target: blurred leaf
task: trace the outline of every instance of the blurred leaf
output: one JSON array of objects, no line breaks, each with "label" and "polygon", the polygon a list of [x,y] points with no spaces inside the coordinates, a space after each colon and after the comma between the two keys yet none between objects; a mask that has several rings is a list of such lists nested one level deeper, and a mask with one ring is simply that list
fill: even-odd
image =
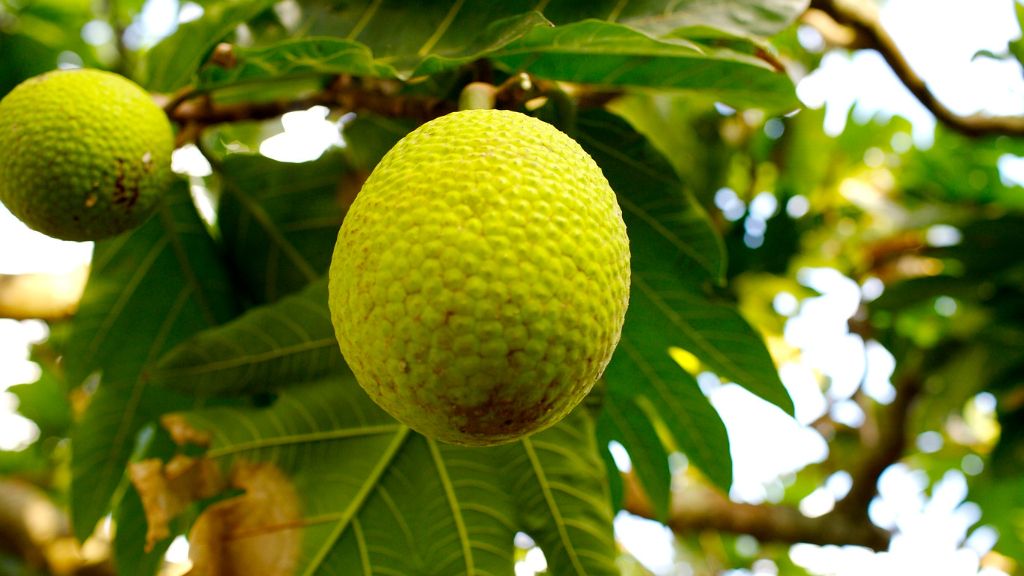
[{"label": "blurred leaf", "polygon": [[342,155],[333,150],[314,162],[296,164],[280,162],[258,155],[229,155],[221,167],[223,190],[218,216],[218,221],[228,261],[239,288],[257,303],[269,302],[301,288],[327,271],[344,212],[338,196],[349,186],[359,184],[346,179],[349,169]]},{"label": "blurred leaf", "polygon": [[[717,281],[724,268],[720,240],[704,213],[682,188],[665,161],[643,137],[633,131],[623,120],[604,112],[596,111],[581,115],[579,142],[595,159],[618,194],[631,244],[632,281],[630,309],[627,313],[624,340],[628,340],[636,308],[649,307],[652,311],[644,321],[635,324],[637,333],[644,332],[643,354],[667,355],[669,347],[678,346],[695,355],[721,376],[732,380],[792,415],[793,405],[761,338],[740,315],[734,306],[714,300],[705,294],[702,284],[710,280]],[[659,333],[653,326],[660,326],[661,336],[652,340],[649,332]]]},{"label": "blurred leaf", "polygon": [[960,227],[960,239],[955,245],[931,250],[929,254],[939,258],[958,261],[960,265],[959,274],[969,281],[974,281],[980,290],[991,290],[992,286],[985,287],[980,280],[1019,286],[1019,278],[1024,269],[1024,263],[1019,256],[1018,250],[1024,243],[1024,215],[1011,213],[994,218],[978,218]]},{"label": "blurred leaf", "polygon": [[96,244],[90,277],[64,351],[69,384],[78,385],[93,371],[101,374],[100,390],[92,396],[84,417],[72,430],[72,514],[76,535],[84,539],[108,508],[135,442],[136,433],[147,422],[164,411],[177,410],[193,405],[195,401],[150,388],[141,377],[143,366],[191,334],[226,320],[233,314],[234,302],[215,248],[193,206],[185,182],[176,182],[156,214],[137,230]]},{"label": "blurred leaf", "polygon": [[970,500],[980,505],[982,512],[980,524],[993,526],[998,532],[999,538],[995,546],[996,551],[1010,558],[1017,559],[1024,558],[1024,479],[1018,474],[1011,477],[996,479],[985,476],[970,487]]},{"label": "blurred leaf", "polygon": [[[677,311],[664,304],[664,295],[655,294],[654,299],[644,291],[650,281],[643,276],[654,272],[670,274],[679,281],[668,289],[672,296],[691,290],[690,284],[714,281],[725,271],[719,240],[704,212],[689,198],[665,161],[644,138],[632,130],[623,120],[604,112],[588,112],[580,116],[578,140],[601,167],[618,196],[630,239],[633,283],[622,338],[605,375],[609,385],[610,402],[641,401],[646,409],[661,416],[681,449],[710,478],[722,487],[730,486],[732,470],[724,424],[691,377],[669,357],[669,347],[682,346],[701,357],[712,356],[711,362],[724,354],[721,345],[730,353],[738,340],[763,351],[763,344],[745,324],[733,326],[734,333],[721,333],[717,322],[731,317],[728,310],[719,311],[709,322],[704,321],[711,307],[704,301]],[[660,443],[642,446],[648,454],[665,453]],[[657,472],[648,468],[640,479],[656,484]],[[652,437],[633,428],[636,439],[650,441]],[[696,329],[687,318],[692,315],[700,317],[701,325]],[[707,343],[704,331],[713,339],[725,338],[713,344]],[[777,378],[769,359],[770,374]],[[696,338],[707,345],[695,346]],[[729,368],[745,370],[736,363]],[[733,309],[731,315],[740,318]]]},{"label": "blurred leaf", "polygon": [[624,95],[609,104],[608,109],[627,120],[634,129],[648,139],[671,164],[685,189],[702,198],[710,198],[725,181],[730,158],[735,151],[722,142],[721,129],[722,116],[715,110],[713,98],[699,94],[654,93],[638,92]]},{"label": "blurred leaf", "polygon": [[175,33],[162,41],[149,51],[143,64],[141,84],[151,92],[170,92],[186,86],[215,45],[240,25],[273,5],[276,0],[224,0],[205,5],[202,17],[180,25]]},{"label": "blurred leaf", "polygon": [[631,243],[631,261],[647,264],[664,261],[696,283],[707,281],[720,282],[725,273],[725,255],[721,240],[704,211],[684,190],[682,183],[673,175],[671,167],[651,144],[621,119],[602,111],[587,111],[578,117],[579,132],[576,136],[582,146],[597,162],[617,194]]},{"label": "blurred leaf", "polygon": [[810,4],[810,0],[729,0],[719,1],[699,0],[676,3],[660,14],[648,14],[644,3],[630,3],[625,6],[618,21],[654,34],[664,34],[689,29],[711,29],[742,37],[768,37],[779,33],[804,13]]},{"label": "blurred leaf", "polygon": [[39,428],[42,436],[64,436],[71,424],[71,414],[70,405],[65,392],[65,387],[50,371],[43,371],[40,377],[36,382],[11,386],[7,391],[14,395],[18,400],[18,412],[23,416],[34,422]]},{"label": "blurred leaf", "polygon": [[724,49],[700,45],[681,39],[657,39],[622,25],[594,20],[588,20],[554,28],[538,27],[498,51],[491,57],[509,70],[526,71],[541,77],[572,82],[620,86],[637,86],[675,90],[694,90],[737,107],[755,107],[778,111],[787,111],[799,107],[792,81],[785,75],[774,70],[768,63],[748,55]]},{"label": "blurred leaf", "polygon": [[20,82],[38,74],[56,69],[62,53],[73,54],[81,58],[84,66],[95,67],[103,65],[97,58],[96,49],[85,42],[81,34],[82,27],[94,17],[90,0],[75,0],[43,1],[37,0],[33,2],[14,2],[5,10],[0,3],[0,98]]},{"label": "blurred leaf", "polygon": [[[114,512],[113,518],[116,528],[112,557],[118,574],[137,576],[155,576],[165,563],[165,554],[171,543],[175,534],[184,532],[187,526],[193,519],[187,514],[171,523],[172,536],[155,542],[152,550],[146,551],[148,525],[141,500],[137,491],[130,485]],[[150,440],[138,453],[138,459],[169,458],[176,454],[178,448],[164,429],[157,426]]]},{"label": "blurred leaf", "polygon": [[[320,0],[299,5],[297,22],[275,24],[272,18],[262,20],[250,28],[257,46],[235,49],[240,65],[226,70],[210,64],[201,74],[200,87],[205,89],[236,82],[269,79],[283,75],[347,73],[404,79],[436,73],[488,56],[528,33],[537,33],[554,22],[565,28],[588,18],[608,20],[609,30],[635,28],[658,36],[681,29],[717,30],[740,39],[775,34],[802,12],[808,2],[796,0],[762,0],[757,2],[699,3],[680,6],[667,1],[624,6],[610,0],[591,4],[552,1],[543,7],[545,14],[535,11],[536,5],[522,0],[502,3],[468,2],[419,4],[414,9],[399,0],[342,4]],[[177,32],[150,51],[147,88],[167,92],[184,86],[202,66],[204,59],[218,41],[226,40],[235,27],[265,12],[271,3],[265,0],[247,4],[236,0],[209,6],[202,18],[182,25]],[[762,80],[756,67],[742,70],[753,77],[752,90],[765,86],[779,93],[759,104],[793,107],[792,83]],[[721,60],[751,63],[758,61],[719,49],[704,48]],[[579,81],[604,82],[609,78],[603,73],[599,78]],[[642,85],[649,85],[653,76],[649,75]],[[691,66],[687,69],[691,74],[699,68]],[[721,64],[718,72],[731,68]]]},{"label": "blurred leaf", "polygon": [[327,278],[323,277],[295,295],[287,296],[276,302],[255,308],[229,323],[203,331],[170,350],[149,373],[150,381],[154,384],[178,390],[209,395],[232,394],[252,394],[315,379],[338,369],[344,363],[336,340],[328,306]]},{"label": "blurred leaf", "polygon": [[227,470],[241,462],[276,465],[299,500],[299,519],[292,523],[301,531],[302,549],[294,564],[296,574],[341,574],[358,570],[399,574],[507,574],[512,570],[513,537],[517,530],[529,533],[545,550],[553,574],[613,574],[615,552],[604,474],[594,441],[593,426],[585,411],[577,411],[562,424],[525,440],[494,448],[464,448],[437,443],[412,432],[383,413],[356,384],[350,373],[310,385],[286,390],[270,409],[212,409],[187,415],[189,423],[212,437],[207,456]]},{"label": "blurred leaf", "polygon": [[0,450],[0,475],[7,475],[24,477],[34,475],[45,475],[51,473],[52,464],[47,453],[41,449],[39,443],[35,443],[23,449],[14,451]]},{"label": "blurred leaf", "polygon": [[[1020,477],[1020,472],[1024,466],[1024,407],[1018,407],[1015,409],[1001,410],[999,414],[1000,434],[998,443],[991,456],[991,463],[993,467],[993,473],[1004,478]],[[1018,382],[1018,394],[1024,390],[1024,382]]]},{"label": "blurred leaf", "polygon": [[114,542],[114,562],[119,574],[130,574],[134,576],[155,576],[164,564],[164,557],[171,542],[170,538],[157,543],[152,551],[146,552],[145,548],[147,523],[138,493],[133,489],[128,489],[120,503],[115,515],[117,533]]},{"label": "blurred leaf", "polygon": [[[670,357],[668,347],[676,344],[671,340],[679,335],[666,327],[662,311],[653,306],[641,295],[633,294],[621,341],[605,373],[613,397],[632,400],[646,409],[648,416],[657,415],[665,424],[677,446],[711,481],[726,491],[732,484],[732,465],[728,435],[720,416],[701,391],[694,378],[684,370]],[[647,452],[656,453],[662,447],[646,445]]]},{"label": "blurred leaf", "polygon": [[357,169],[369,173],[390,149],[403,137],[415,127],[415,123],[409,119],[395,118],[388,118],[372,114],[360,114],[352,121],[344,125],[343,136],[347,144],[345,151],[350,162]]},{"label": "blurred leaf", "polygon": [[[1009,50],[1020,64],[1024,67],[1024,35],[1022,37],[1009,41]],[[1014,5],[1016,18],[1018,25],[1023,32],[1024,30],[1024,4],[1019,0],[1015,0]]]},{"label": "blurred leaf", "polygon": [[305,74],[348,74],[389,78],[398,76],[396,71],[387,65],[375,62],[368,48],[357,42],[332,38],[305,38],[285,41],[269,47],[257,48],[235,48],[235,55],[238,62],[234,67],[227,69],[214,65],[204,67],[200,74],[199,89],[208,90],[221,86]]},{"label": "blurred leaf", "polygon": [[909,195],[925,201],[961,202],[975,204],[991,204],[1019,211],[1024,207],[1024,189],[1019,185],[1004,182],[998,166],[1000,158],[1007,154],[1024,155],[1024,144],[1018,139],[1003,137],[980,139],[972,139],[940,126],[936,128],[934,142],[929,150],[915,150],[904,157],[905,164],[900,177],[901,186],[906,189]]}]

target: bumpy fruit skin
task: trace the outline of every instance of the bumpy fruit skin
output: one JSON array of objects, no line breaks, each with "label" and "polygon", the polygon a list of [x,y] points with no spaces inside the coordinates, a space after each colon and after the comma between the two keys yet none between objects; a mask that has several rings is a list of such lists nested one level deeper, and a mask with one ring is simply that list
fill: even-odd
[{"label": "bumpy fruit skin", "polygon": [[362,188],[341,226],[330,270],[330,309],[340,348],[360,384],[376,402],[397,419],[426,436],[453,444],[490,445],[508,442],[551,426],[570,412],[590,390],[604,370],[619,339],[629,296],[629,244],[615,195],[597,165],[576,142],[545,122],[512,111],[473,110],[453,113],[423,125],[402,139],[380,162]]},{"label": "bumpy fruit skin", "polygon": [[171,182],[170,158],[174,146],[173,133],[167,117],[142,88],[117,74],[90,69],[53,71],[24,81],[0,101],[0,199],[14,215],[33,229],[53,237],[68,240],[96,240],[112,236],[139,225],[152,213],[158,199]]}]

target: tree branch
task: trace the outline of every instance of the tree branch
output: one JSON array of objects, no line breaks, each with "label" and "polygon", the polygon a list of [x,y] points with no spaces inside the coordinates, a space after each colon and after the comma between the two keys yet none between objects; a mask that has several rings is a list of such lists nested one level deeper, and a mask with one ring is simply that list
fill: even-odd
[{"label": "tree branch", "polygon": [[948,108],[937,98],[924,81],[911,67],[893,39],[881,25],[876,15],[852,4],[847,0],[812,0],[811,7],[825,13],[837,22],[853,29],[857,35],[850,47],[868,47],[874,49],[882,55],[897,76],[919,101],[941,121],[952,129],[971,137],[1002,134],[1014,136],[1024,136],[1024,117],[1019,116],[959,115]]},{"label": "tree branch", "polygon": [[226,105],[217,105],[206,95],[189,99],[182,95],[176,96],[169,105],[168,115],[171,120],[183,125],[196,124],[203,126],[236,121],[270,119],[291,111],[306,109],[318,105],[348,111],[367,111],[390,117],[411,117],[426,120],[441,116],[455,110],[454,103],[444,99],[401,95],[387,82],[367,84],[347,76],[341,76],[325,90],[291,100],[284,100],[265,102],[248,102]]},{"label": "tree branch", "polygon": [[862,457],[851,466],[850,472],[852,480],[850,492],[836,504],[836,511],[851,517],[859,517],[866,521],[868,505],[877,493],[877,486],[880,476],[888,467],[902,459],[909,437],[909,420],[910,412],[922,390],[923,385],[915,370],[909,370],[894,384],[897,390],[897,396],[889,405],[879,406],[875,419],[861,427]]},{"label": "tree branch", "polygon": [[[188,87],[171,96],[163,106],[169,118],[183,127],[178,136],[179,144],[193,140],[204,127],[216,124],[249,120],[271,119],[287,112],[306,109],[318,105],[348,112],[371,112],[382,116],[412,118],[425,122],[455,111],[458,103],[449,99],[399,94],[401,84],[395,81],[359,78],[344,75],[338,77],[325,89],[293,99],[264,102],[247,102],[225,105],[216,104],[208,94],[200,93]],[[494,107],[501,109],[515,109],[531,98],[547,95],[557,89],[554,83],[534,79],[525,74],[511,76],[503,84],[493,87]],[[620,95],[621,91],[580,89],[573,91],[579,107],[600,107]],[[224,54],[220,58],[230,58],[230,48],[224,48]]]},{"label": "tree branch", "polygon": [[[867,522],[836,511],[819,517],[809,518],[791,506],[764,504],[756,505],[733,502],[718,491],[699,485],[691,485],[682,490],[675,490],[667,524],[675,532],[679,534],[709,530],[751,535],[763,542],[804,543],[823,545],[858,545],[881,551],[887,549],[890,533]],[[624,475],[625,491],[623,508],[630,513],[655,520],[653,508],[633,474]]]}]

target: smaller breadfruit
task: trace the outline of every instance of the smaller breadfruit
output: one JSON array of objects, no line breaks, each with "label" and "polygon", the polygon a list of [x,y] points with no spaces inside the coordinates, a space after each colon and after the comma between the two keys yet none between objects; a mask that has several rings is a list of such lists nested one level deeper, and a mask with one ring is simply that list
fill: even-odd
[{"label": "smaller breadfruit", "polygon": [[101,70],[58,70],[27,79],[0,100],[0,202],[30,228],[59,239],[80,241],[107,238],[140,225],[153,211],[159,198],[171,182],[170,158],[174,147],[173,133],[167,117],[142,88],[121,76]]},{"label": "smaller breadfruit", "polygon": [[514,111],[466,110],[428,122],[399,141],[372,172],[343,221],[330,268],[329,298],[332,320],[340,348],[361,387],[386,411],[421,434],[449,443],[480,446],[509,442],[553,425],[577,406],[602,374],[619,339],[629,296],[629,244],[616,196],[596,163],[574,140],[547,123]]}]

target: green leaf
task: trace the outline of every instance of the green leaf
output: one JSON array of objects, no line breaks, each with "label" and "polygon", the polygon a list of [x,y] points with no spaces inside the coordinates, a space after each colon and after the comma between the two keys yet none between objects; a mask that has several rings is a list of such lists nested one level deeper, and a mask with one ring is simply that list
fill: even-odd
[{"label": "green leaf", "polygon": [[615,553],[603,468],[594,443],[593,425],[585,411],[577,411],[562,424],[523,441],[495,448],[464,448],[437,443],[408,430],[375,406],[347,373],[311,385],[287,389],[269,409],[211,409],[186,415],[193,427],[210,433],[212,442],[206,456],[227,469],[235,462],[272,463],[280,469],[299,498],[302,517],[293,522],[303,533],[295,574],[379,573],[384,574],[509,574],[513,567],[513,535],[520,530],[531,534],[545,549],[553,574],[613,574]]},{"label": "green leaf", "polygon": [[680,4],[675,2],[624,3],[608,0],[591,3],[556,1],[541,5],[523,0],[498,3],[461,0],[449,3],[430,2],[413,7],[399,0],[344,3],[311,0],[300,5],[297,22],[285,24],[262,17],[258,26],[249,26],[256,46],[235,48],[236,65],[227,70],[213,64],[203,67],[203,61],[218,41],[229,40],[233,29],[267,10],[271,3],[264,0],[249,5],[237,0],[213,5],[200,19],[182,25],[178,31],[153,49],[148,60],[151,69],[146,86],[156,91],[169,91],[185,86],[198,71],[200,89],[300,74],[351,74],[403,79],[432,74],[486,57],[525,35],[551,25],[568,26],[590,18],[659,36],[683,30],[704,30],[753,40],[779,32],[806,8],[806,0],[760,0],[755,2],[697,3]]},{"label": "green leaf", "polygon": [[[670,356],[667,343],[679,336],[660,319],[661,311],[652,307],[640,296],[633,295],[621,341],[605,373],[612,395],[638,403],[646,411],[648,418],[655,416],[665,424],[677,446],[711,481],[726,491],[732,484],[732,464],[727,433],[721,417],[703,394],[693,377],[682,369]],[[647,444],[643,447],[649,452],[656,452],[656,447]],[[633,433],[640,434],[634,426]]]},{"label": "green leaf", "polygon": [[114,541],[114,562],[119,574],[130,574],[134,576],[155,576],[164,563],[164,556],[172,541],[168,538],[156,543],[151,551],[145,551],[147,524],[142,504],[137,492],[130,488],[126,492],[115,513],[116,537]]},{"label": "green leaf", "polygon": [[537,27],[492,55],[493,59],[509,70],[525,71],[538,76],[557,80],[604,85],[627,86],[698,91],[737,107],[756,107],[776,111],[787,111],[799,107],[793,82],[784,74],[777,72],[766,62],[748,55],[726,49],[699,45],[683,39],[659,39],[620,24],[594,20],[587,20],[553,28]]},{"label": "green leaf", "polygon": [[213,48],[238,26],[272,6],[276,0],[223,0],[205,5],[203,16],[195,20],[180,25],[177,31],[150,50],[145,59],[141,82],[144,87],[153,92],[171,92],[188,84],[195,73]]},{"label": "green leaf", "polygon": [[[610,440],[617,440],[628,452],[633,467],[652,505],[658,520],[667,521],[671,494],[671,475],[668,463],[668,454],[664,449],[650,418],[635,402],[633,394],[611,391],[603,404],[601,414],[597,424],[598,439],[605,447]],[[613,464],[608,468],[610,476],[618,477],[620,472]],[[731,466],[720,480],[724,481],[731,476]],[[728,452],[726,444],[726,456]]]},{"label": "green leaf", "polygon": [[[590,111],[580,117],[578,140],[601,167],[618,196],[630,239],[633,283],[622,338],[605,375],[613,402],[638,402],[651,414],[657,414],[666,424],[679,448],[715,483],[726,489],[731,484],[732,470],[728,439],[721,418],[700,391],[692,377],[670,358],[669,349],[674,346],[686,347],[687,334],[667,320],[666,311],[653,305],[638,284],[646,281],[641,276],[653,270],[670,269],[677,281],[674,290],[691,290],[693,285],[721,279],[726,271],[721,241],[704,212],[685,191],[662,156],[623,120],[605,112]],[[648,454],[665,453],[660,443],[651,445],[652,437],[634,430],[633,452],[641,449],[637,440],[648,440],[641,447]],[[641,478],[647,488],[657,490],[657,471],[651,469],[641,460],[640,465],[647,469]],[[755,338],[754,344],[763,350],[763,344]],[[629,439],[617,438],[625,446]]]},{"label": "green leaf", "polygon": [[[997,477],[1008,478],[1019,476],[1019,472],[1024,461],[1024,407],[1015,409],[1001,410],[998,415],[1000,427],[1000,437],[990,457],[991,473]],[[1019,394],[1024,392],[1024,383],[1019,375],[1012,392]],[[1018,369],[1024,376],[1024,367]]]},{"label": "green leaf", "polygon": [[793,416],[793,402],[782,383],[769,353],[761,337],[743,318],[734,305],[717,301],[689,286],[669,267],[658,269],[634,271],[631,295],[631,306],[646,307],[652,310],[649,320],[653,323],[660,318],[661,327],[675,345],[693,354],[718,374],[733,381]]},{"label": "green leaf", "polygon": [[660,326],[663,338],[644,347],[666,354],[670,347],[677,346],[695,355],[715,371],[792,414],[793,405],[762,339],[741,316],[735,306],[714,300],[705,294],[703,286],[708,280],[719,281],[725,267],[720,238],[712,227],[706,214],[682,188],[664,158],[623,120],[605,112],[592,111],[580,117],[578,140],[599,164],[618,196],[631,244],[632,288],[624,335],[628,336],[633,308],[647,305],[658,312],[649,314],[651,320],[638,325],[637,333]]},{"label": "green leaf", "polygon": [[72,430],[72,514],[76,535],[84,539],[108,508],[111,497],[120,483],[139,428],[160,413],[193,405],[195,401],[150,388],[141,376],[143,366],[190,335],[228,319],[234,313],[234,302],[214,245],[190,200],[187,184],[178,181],[170,191],[154,217],[137,230],[96,244],[90,277],[65,346],[64,356],[69,385],[79,385],[92,373],[100,374],[100,389],[93,396],[83,418]]},{"label": "green leaf", "polygon": [[772,36],[782,31],[804,13],[810,4],[810,0],[737,0],[674,2],[670,9],[658,14],[651,14],[646,3],[626,3],[619,20],[609,19],[655,34],[665,34],[683,29],[711,29],[742,37],[765,37]]},{"label": "green leaf", "polygon": [[1024,480],[1019,474],[995,479],[987,474],[971,486],[969,499],[979,505],[983,514],[979,524],[993,526],[1000,535],[995,547],[996,551],[1010,558],[1024,558]]},{"label": "green leaf", "polygon": [[[1024,65],[1024,36],[1010,41],[1008,47],[1010,52],[1023,67]],[[1014,4],[1016,19],[1019,27],[1024,31],[1024,4],[1020,0],[1016,0]]]},{"label": "green leaf", "polygon": [[[469,26],[468,30],[475,30],[478,25],[484,32],[473,38],[469,42],[449,40],[449,36],[442,35],[438,45],[433,47],[411,72],[402,76],[409,77],[427,75],[435,73],[477,60],[499,49],[537,27],[551,24],[538,12],[529,12],[492,21],[481,18],[483,11],[476,11],[477,16],[469,22],[453,26]],[[423,57],[425,45],[417,53],[417,57]]]},{"label": "green leaf", "polygon": [[722,115],[715,109],[714,99],[700,94],[658,93],[645,92],[630,92],[608,104],[608,110],[627,120],[634,129],[648,139],[652,145],[670,162],[685,189],[696,195],[710,196],[727,178],[734,150],[722,142]]},{"label": "green leaf", "polygon": [[255,308],[229,323],[206,330],[180,344],[163,356],[149,375],[151,383],[178,390],[197,392],[207,395],[267,392],[281,386],[315,379],[337,370],[344,363],[336,340],[328,306],[328,281],[324,276],[295,295],[288,296],[276,302]]},{"label": "green leaf", "polygon": [[724,247],[707,214],[686,192],[664,157],[642,136],[621,119],[603,111],[587,111],[579,115],[577,140],[599,165],[617,194],[631,243],[631,259],[634,265],[639,261],[645,266],[663,262],[681,271],[696,282],[711,281],[719,284],[724,278],[726,265]]},{"label": "green leaf", "polygon": [[545,553],[551,574],[600,575],[618,574],[614,561],[615,544],[612,533],[612,513],[603,464],[597,452],[593,422],[585,412],[578,410],[555,427],[506,447],[495,449],[498,461],[506,465],[500,476],[508,482],[508,490],[512,493],[518,527],[532,536]]},{"label": "green leaf", "polygon": [[42,436],[64,436],[71,424],[71,408],[63,385],[52,372],[44,370],[36,382],[11,386],[6,390],[18,398],[18,412],[23,416],[34,422],[39,428]]},{"label": "green leaf", "polygon": [[326,273],[332,257],[334,244],[345,212],[338,197],[341,193],[355,194],[347,187],[359,187],[359,182],[346,178],[349,169],[343,156],[337,152],[331,152],[312,162],[295,164],[280,162],[258,155],[229,155],[221,167],[223,193],[218,214],[218,221],[227,258],[239,288],[257,303],[269,302],[301,288]]},{"label": "green leaf", "polygon": [[[198,506],[193,506],[180,516],[169,523],[169,536],[154,542],[152,548],[147,551],[148,522],[140,496],[133,484],[129,483],[113,514],[114,524],[116,528],[112,556],[117,574],[136,576],[155,576],[164,566],[165,554],[176,536],[185,533],[189,525],[194,521]],[[145,441],[141,443],[134,460],[167,459],[179,454],[179,448],[164,428],[153,426],[152,433],[145,434]]]},{"label": "green leaf", "polygon": [[258,48],[236,48],[235,53],[238,64],[229,69],[213,65],[201,69],[198,89],[209,90],[221,86],[305,74],[347,74],[392,78],[399,76],[391,66],[376,62],[367,46],[354,41],[332,38],[304,38],[285,41],[268,47]]},{"label": "green leaf", "polygon": [[369,173],[390,149],[403,137],[416,127],[416,123],[410,119],[400,118],[389,118],[368,113],[360,114],[352,121],[344,124],[343,137],[346,143],[345,152],[349,161],[357,170]]},{"label": "green leaf", "polygon": [[194,400],[175,394],[148,387],[139,380],[130,391],[106,381],[92,397],[84,415],[71,431],[71,510],[74,532],[81,541],[93,532],[96,524],[111,508],[111,499],[118,500],[125,485],[124,476],[125,469],[136,447],[136,439],[140,430],[166,412],[190,408],[197,404]]}]

